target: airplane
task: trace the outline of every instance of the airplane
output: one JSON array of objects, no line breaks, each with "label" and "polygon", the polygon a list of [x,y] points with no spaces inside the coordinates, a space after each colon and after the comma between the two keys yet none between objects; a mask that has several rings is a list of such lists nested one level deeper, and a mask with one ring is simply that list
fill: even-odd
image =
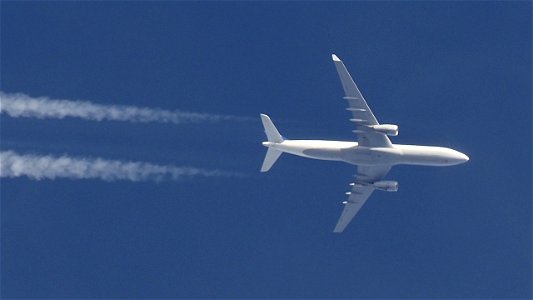
[{"label": "airplane", "polygon": [[343,232],[348,225],[375,190],[396,192],[399,186],[397,181],[383,180],[393,165],[451,166],[464,163],[470,160],[468,156],[458,151],[449,148],[441,147],[410,145],[392,144],[388,136],[398,136],[399,129],[397,125],[389,124],[380,124],[372,112],[360,91],[343,63],[336,55],[332,53],[332,58],[341,81],[345,96],[343,97],[348,103],[346,110],[350,112],[352,117],[348,120],[356,127],[353,131],[357,136],[357,141],[301,140],[290,140],[283,137],[279,132],[267,114],[260,115],[268,141],[262,142],[263,146],[267,147],[266,155],[260,172],[268,172],[283,152],[307,158],[322,160],[346,162],[357,166],[357,170],[354,182],[350,183],[351,191],[346,193],[349,198],[342,202],[344,206],[342,213],[334,229],[335,234]]}]

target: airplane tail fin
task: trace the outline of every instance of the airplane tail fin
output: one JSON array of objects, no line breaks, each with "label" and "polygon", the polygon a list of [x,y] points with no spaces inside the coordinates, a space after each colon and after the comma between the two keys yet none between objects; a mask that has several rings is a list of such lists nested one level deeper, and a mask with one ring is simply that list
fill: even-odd
[{"label": "airplane tail fin", "polygon": [[[284,139],[279,132],[269,117],[265,114],[261,114],[261,119],[264,127],[268,142],[273,143],[281,143]],[[272,148],[268,148],[263,164],[261,168],[261,172],[267,172],[274,164],[278,159],[282,153],[281,151]]]}]

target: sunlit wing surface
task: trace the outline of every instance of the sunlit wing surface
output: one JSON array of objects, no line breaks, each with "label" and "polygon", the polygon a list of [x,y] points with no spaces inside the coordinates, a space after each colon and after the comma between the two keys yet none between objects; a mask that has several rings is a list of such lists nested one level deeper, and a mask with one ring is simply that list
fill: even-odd
[{"label": "sunlit wing surface", "polygon": [[356,125],[356,129],[354,131],[358,137],[358,142],[360,146],[371,147],[393,147],[389,139],[386,135],[378,133],[368,128],[368,126],[375,125],[379,125],[379,123],[369,107],[354,81],[341,60],[333,53],[332,58],[340,78],[345,94],[344,98],[348,101],[349,106],[346,109],[352,113],[352,118],[349,120]]},{"label": "sunlit wing surface", "polygon": [[387,165],[381,166],[359,166],[357,171],[355,183],[352,183],[353,187],[348,198],[344,203],[344,208],[342,213],[334,230],[334,232],[339,233],[343,231],[359,211],[374,191],[373,183],[382,179],[389,171],[391,167]]}]

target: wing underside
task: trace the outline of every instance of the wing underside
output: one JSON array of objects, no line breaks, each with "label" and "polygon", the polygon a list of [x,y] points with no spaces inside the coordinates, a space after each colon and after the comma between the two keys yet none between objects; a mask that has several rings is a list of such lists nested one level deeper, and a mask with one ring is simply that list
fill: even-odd
[{"label": "wing underside", "polygon": [[355,124],[355,130],[353,130],[357,135],[359,145],[369,147],[393,147],[389,139],[386,135],[373,131],[370,126],[375,125],[379,125],[379,123],[369,107],[363,96],[343,63],[337,56],[333,54],[332,57],[337,71],[342,84],[345,96],[343,98],[347,100],[348,104],[347,110],[351,112],[352,118],[349,120]]},{"label": "wing underside", "polygon": [[[367,103],[342,61],[333,53],[332,58],[341,81],[345,96],[343,97],[348,103],[347,111],[351,112],[352,118],[349,120],[354,123],[356,129],[352,131],[357,134],[358,145],[362,147],[392,147],[390,140],[385,134],[379,133],[373,130],[372,126],[380,125]],[[346,201],[344,201],[344,209],[333,232],[342,232],[355,216],[371,195],[375,189],[373,183],[380,180],[387,174],[391,167],[388,165],[377,165],[375,166],[358,166],[355,182],[351,184],[352,188]]]},{"label": "wing underside", "polygon": [[359,166],[357,172],[355,182],[352,183],[352,189],[347,200],[344,202],[344,208],[342,213],[334,230],[337,233],[343,232],[347,226],[359,211],[374,191],[373,183],[382,179],[387,174],[391,167],[392,166],[387,165],[381,166]]}]

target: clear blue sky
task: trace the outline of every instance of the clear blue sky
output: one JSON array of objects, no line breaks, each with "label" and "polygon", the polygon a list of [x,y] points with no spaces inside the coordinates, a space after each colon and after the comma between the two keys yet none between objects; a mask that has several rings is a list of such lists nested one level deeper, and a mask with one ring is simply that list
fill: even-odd
[{"label": "clear blue sky", "polygon": [[[183,125],[24,119],[1,116],[1,149],[22,153],[63,154],[223,169],[247,173],[247,178],[200,178],[180,182],[142,183],[83,180],[32,181],[26,178],[1,179],[1,298],[132,298],[228,297],[471,298],[530,298],[532,294],[531,117],[532,3],[524,2],[281,3],[67,2],[1,2],[1,91],[64,99],[83,99],[105,104],[120,104],[256,117],[258,122]],[[332,233],[355,168],[349,165],[283,156],[268,174],[258,174],[265,150],[260,144],[264,137],[258,114],[267,112],[287,138],[354,139],[331,54],[335,53],[344,61],[380,121],[400,125],[400,134],[392,142],[448,146],[470,155],[469,163],[449,168],[397,167],[386,178],[400,181],[399,193],[376,192],[341,236]]]}]

